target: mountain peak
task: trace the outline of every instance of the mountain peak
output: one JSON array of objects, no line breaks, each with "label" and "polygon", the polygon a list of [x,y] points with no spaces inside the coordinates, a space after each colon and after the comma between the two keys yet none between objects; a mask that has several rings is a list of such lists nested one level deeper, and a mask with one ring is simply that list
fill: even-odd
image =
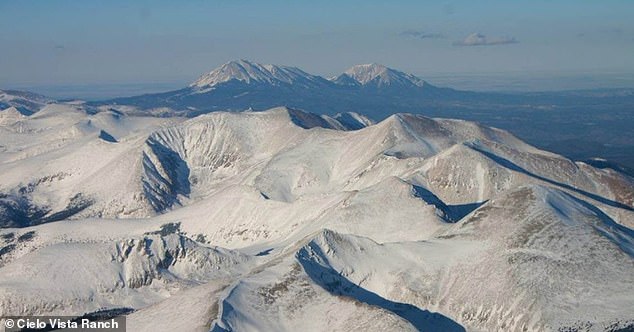
[{"label": "mountain peak", "polygon": [[201,87],[212,86],[232,80],[242,81],[248,84],[254,82],[265,82],[270,79],[268,70],[263,65],[242,59],[228,62],[213,70],[203,75],[190,85],[192,87]]},{"label": "mountain peak", "polygon": [[337,84],[352,85],[356,82],[356,85],[379,87],[386,87],[390,86],[401,87],[421,87],[426,83],[416,76],[392,69],[380,64],[374,63],[369,64],[362,64],[353,66],[347,70],[341,75],[334,80]]},{"label": "mountain peak", "polygon": [[269,64],[262,64],[242,59],[228,62],[200,77],[189,86],[195,88],[207,88],[215,86],[219,84],[231,81],[239,81],[248,84],[267,84],[277,86],[287,84],[314,85],[319,83],[325,79],[307,73],[296,67],[281,66]]},{"label": "mountain peak", "polygon": [[363,64],[355,65],[350,68],[344,72],[346,74],[362,84],[366,84],[377,77],[383,75],[387,74],[390,69],[383,65],[375,63],[368,64]]},{"label": "mountain peak", "polygon": [[18,109],[15,107],[11,106],[3,110],[0,109],[0,118],[9,117],[23,117],[24,115],[20,113]]},{"label": "mountain peak", "polygon": [[25,116],[21,113],[19,111],[16,107],[9,107],[9,108],[2,110],[0,108],[0,125],[3,125],[12,124],[25,118]]}]

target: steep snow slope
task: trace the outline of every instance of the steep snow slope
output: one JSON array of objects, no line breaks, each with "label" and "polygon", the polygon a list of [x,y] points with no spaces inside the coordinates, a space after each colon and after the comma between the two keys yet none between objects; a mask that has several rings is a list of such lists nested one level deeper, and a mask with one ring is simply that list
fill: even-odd
[{"label": "steep snow slope", "polygon": [[[101,221],[90,225],[94,228],[106,227],[115,230],[98,237],[93,234],[88,238],[68,223],[58,226],[66,231],[62,234],[50,224],[29,233],[18,234],[14,242],[16,253],[12,252],[2,256],[0,273],[1,277],[0,315],[13,314],[27,315],[51,313],[60,314],[73,314],[78,311],[95,311],[103,307],[140,307],[164,298],[181,288],[209,280],[237,275],[251,266],[249,257],[235,252],[202,246],[179,232],[177,224],[166,224],[158,230],[128,235],[130,227],[123,228],[110,222]],[[29,246],[40,246],[44,249],[34,250]],[[18,308],[14,303],[23,303]],[[30,234],[26,240],[25,234]]]},{"label": "steep snow slope", "polygon": [[[478,209],[473,215],[431,241],[377,245],[371,241],[351,238],[332,233],[311,243],[308,249],[320,267],[334,270],[357,285],[398,302],[414,303],[418,306],[452,314],[468,327],[492,331],[504,327],[510,330],[544,330],[576,324],[579,317],[594,318],[601,324],[616,320],[620,317],[630,318],[627,308],[631,306],[632,276],[628,274],[632,267],[632,252],[631,231],[617,227],[600,213],[586,209],[583,203],[556,190],[539,187],[521,187]],[[602,258],[600,262],[588,262],[589,256]],[[379,257],[390,257],[385,262]]]},{"label": "steep snow slope", "polygon": [[32,115],[0,125],[4,151],[0,156],[0,306],[0,314],[83,314],[101,309],[132,308],[128,323],[136,330],[260,331],[265,330],[419,330],[442,331],[487,330],[533,331],[570,330],[614,330],[633,326],[634,282],[633,179],[530,147],[507,132],[470,122],[399,114],[373,125],[352,114],[360,129],[345,126],[340,117],[327,118],[287,108],[241,113],[220,112],[189,119],[136,118],[109,111],[88,115],[81,105],[54,105]]},{"label": "steep snow slope", "polygon": [[140,173],[140,155],[149,131],[163,124],[181,121],[177,119],[132,118],[111,112],[103,112],[92,115],[86,114],[80,106],[54,104],[47,106],[37,113],[16,122],[0,125],[0,134],[3,145],[0,157],[0,225],[9,226],[22,226],[63,219],[83,211],[86,215],[107,216],[148,216],[152,210],[151,206],[143,201],[140,180],[134,173]]}]

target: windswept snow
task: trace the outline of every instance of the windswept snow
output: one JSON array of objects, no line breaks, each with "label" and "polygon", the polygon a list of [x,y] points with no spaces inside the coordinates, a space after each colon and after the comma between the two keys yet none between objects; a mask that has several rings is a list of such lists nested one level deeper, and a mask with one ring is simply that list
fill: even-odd
[{"label": "windswept snow", "polygon": [[[106,109],[95,114],[80,104],[51,104],[28,116],[10,109],[0,113],[0,315],[37,314],[79,315],[103,309],[132,308],[127,325],[136,331],[256,331],[339,330],[510,331],[605,330],[634,327],[634,180],[531,147],[507,132],[464,121],[398,114],[375,124],[355,112],[329,117],[283,107],[261,112],[217,112],[189,119],[137,117]],[[237,61],[199,81],[202,88],[230,80],[268,83],[295,79],[296,70]],[[352,72],[361,83],[393,78],[377,65]]]}]

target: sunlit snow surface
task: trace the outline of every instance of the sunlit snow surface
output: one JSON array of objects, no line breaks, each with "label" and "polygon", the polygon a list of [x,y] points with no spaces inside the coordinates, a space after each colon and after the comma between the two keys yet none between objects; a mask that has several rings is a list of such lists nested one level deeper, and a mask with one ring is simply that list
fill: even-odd
[{"label": "sunlit snow surface", "polygon": [[632,179],[607,169],[597,169],[527,145],[506,132],[469,122],[399,114],[375,124],[356,114],[329,118],[282,107],[263,112],[213,113],[189,119],[127,116],[111,109],[88,115],[81,104],[43,103],[33,115],[23,114],[15,107],[0,111],[0,270],[0,315],[47,314],[79,315],[101,309],[134,308],[127,321],[130,331],[371,331],[400,330],[449,331],[476,330],[488,331],[613,330],[634,325],[634,184]]}]

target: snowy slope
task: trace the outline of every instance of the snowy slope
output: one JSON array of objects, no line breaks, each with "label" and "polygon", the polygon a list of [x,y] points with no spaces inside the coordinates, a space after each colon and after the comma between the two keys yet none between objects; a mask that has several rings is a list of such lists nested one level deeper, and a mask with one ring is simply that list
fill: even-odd
[{"label": "snowy slope", "polygon": [[4,126],[12,125],[21,120],[25,118],[25,114],[24,116],[17,108],[12,106],[0,112],[0,124]]},{"label": "snowy slope", "polygon": [[0,314],[82,314],[102,309],[133,308],[127,322],[136,330],[236,331],[297,330],[555,331],[560,329],[600,331],[634,326],[634,231],[634,181],[613,171],[597,169],[527,145],[507,132],[465,121],[397,114],[375,124],[354,113],[328,117],[282,107],[262,112],[218,112],[189,119],[136,117],[107,110],[93,115],[80,105],[51,104],[32,116],[12,115],[0,124]]},{"label": "snowy slope", "polygon": [[178,119],[142,118],[129,118],[113,112],[103,112],[92,115],[87,114],[80,106],[52,104],[33,115],[12,123],[6,123],[0,126],[2,141],[0,160],[0,217],[0,225],[26,225],[67,218],[82,211],[99,216],[147,216],[152,207],[138,198],[142,193],[141,185],[130,170],[140,169],[140,154],[144,146],[147,132],[163,124],[179,121]]},{"label": "snowy slope", "polygon": [[55,101],[51,99],[37,94],[28,92],[11,90],[0,90],[0,115],[3,110],[13,107],[19,112],[24,115],[29,115],[38,111],[46,105]]},{"label": "snowy slope", "polygon": [[203,75],[191,84],[190,87],[200,89],[211,88],[222,83],[233,81],[237,81],[249,84],[265,84],[275,86],[284,85],[293,85],[306,88],[317,87],[328,83],[326,80],[318,76],[309,74],[296,67],[280,66],[268,64],[262,64],[246,61],[248,60],[238,60],[226,63],[208,73]]},{"label": "snowy slope", "polygon": [[339,76],[335,77],[332,81],[338,84],[350,86],[358,85],[367,87],[382,88],[390,87],[395,88],[416,88],[424,86],[426,83],[418,77],[378,64],[374,63],[370,64],[364,64],[352,66]]}]

